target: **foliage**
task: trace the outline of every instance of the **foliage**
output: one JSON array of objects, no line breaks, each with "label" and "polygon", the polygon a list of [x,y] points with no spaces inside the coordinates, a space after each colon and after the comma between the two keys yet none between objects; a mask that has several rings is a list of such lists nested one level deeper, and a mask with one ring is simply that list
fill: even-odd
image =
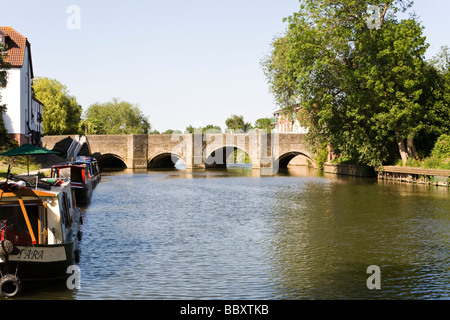
[{"label": "foliage", "polygon": [[254,128],[258,129],[265,130],[269,133],[271,132],[272,126],[272,119],[268,118],[259,118],[261,119],[257,119],[255,122]]},{"label": "foliage", "polygon": [[201,127],[197,128],[196,128],[191,125],[190,125],[185,129],[185,133],[189,134],[200,133],[202,132],[202,128]]},{"label": "foliage", "polygon": [[217,126],[215,125],[210,124],[202,128],[202,132],[204,133],[208,133],[213,134],[213,133],[217,134],[218,133],[222,133],[222,130],[220,126]]},{"label": "foliage", "polygon": [[4,125],[3,117],[3,113],[7,110],[6,109],[4,106],[0,105],[0,146],[4,146],[5,145],[10,144],[10,139],[7,131]]},{"label": "foliage", "polygon": [[[424,158],[412,159],[412,158],[407,161],[406,166],[413,167],[419,167],[433,169],[443,169],[450,170],[450,135],[444,134],[438,138],[430,155],[430,156]],[[403,165],[405,164],[399,163],[396,165]]]},{"label": "foliage", "polygon": [[450,162],[450,135],[444,134],[439,137],[439,138],[436,142],[436,143],[432,152],[431,156],[436,158],[442,161],[443,162]]},{"label": "foliage", "polygon": [[[392,147],[397,145],[397,153],[404,161],[416,155],[414,140],[429,130],[437,132],[437,127],[442,127],[443,115],[449,113],[448,104],[442,103],[442,84],[437,80],[434,68],[423,59],[427,48],[422,27],[414,15],[402,20],[397,20],[397,13],[411,7],[412,1],[302,0],[299,11],[286,19],[288,26],[286,33],[273,41],[271,55],[263,60],[262,64],[272,92],[281,108],[288,109],[299,103],[302,107],[300,117],[301,123],[309,129],[308,139],[313,145],[331,144],[335,152],[374,167],[386,162],[392,155]],[[378,5],[381,11],[371,16],[372,5]]]},{"label": "foliage", "polygon": [[189,134],[198,133],[210,133],[208,134],[217,133],[221,133],[222,131],[222,130],[219,126],[215,126],[215,125],[210,124],[202,128],[203,127],[200,127],[196,128],[191,125],[186,128],[185,133]]},{"label": "foliage", "polygon": [[244,117],[242,116],[233,115],[225,121],[227,127],[227,131],[232,132],[236,132],[236,133],[240,132],[244,132],[245,133],[252,129],[252,128],[251,124],[244,121]]},{"label": "foliage", "polygon": [[167,129],[169,130],[167,130],[161,134],[181,134],[183,133],[179,130]]},{"label": "foliage", "polygon": [[326,143],[322,144],[320,148],[319,147],[315,157],[315,161],[318,167],[322,169],[325,163],[327,162],[328,158],[328,146]]},{"label": "foliage", "polygon": [[87,134],[148,134],[151,129],[151,126],[148,119],[140,109],[138,105],[134,105],[128,102],[113,98],[110,102],[93,104],[85,111],[84,118],[84,128]]},{"label": "foliage", "polygon": [[34,78],[33,84],[33,88],[36,98],[43,103],[43,135],[56,135],[75,134],[79,132],[79,127],[81,119],[82,108],[77,102],[75,97],[70,95],[67,87],[56,80],[43,77]]},{"label": "foliage", "polygon": [[[8,70],[10,67],[9,63],[6,62],[4,53],[6,49],[5,44],[0,44],[0,84],[1,86],[5,86],[7,82],[7,74]],[[7,112],[6,111],[6,106],[1,103],[2,101],[1,94],[0,96],[0,145],[10,144],[10,139],[7,131],[4,125],[3,117],[3,113]]]}]

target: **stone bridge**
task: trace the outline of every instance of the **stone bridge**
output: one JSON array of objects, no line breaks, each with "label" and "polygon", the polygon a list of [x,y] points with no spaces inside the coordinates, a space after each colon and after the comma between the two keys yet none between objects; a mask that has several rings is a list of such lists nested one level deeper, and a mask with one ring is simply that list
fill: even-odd
[{"label": "stone bridge", "polygon": [[[228,157],[236,150],[243,150],[249,157],[253,168],[285,168],[291,160],[300,155],[304,157],[315,166],[314,157],[314,152],[308,149],[304,142],[304,134],[289,134],[263,133],[259,131],[253,131],[245,134],[183,134],[161,135],[87,135],[84,144],[79,153],[81,155],[88,155],[97,158],[101,167],[123,167],[136,169],[173,167],[176,162],[181,160],[188,169],[219,167],[226,166]],[[51,150],[59,151],[65,155],[76,136],[46,136],[43,140],[43,146]]]}]

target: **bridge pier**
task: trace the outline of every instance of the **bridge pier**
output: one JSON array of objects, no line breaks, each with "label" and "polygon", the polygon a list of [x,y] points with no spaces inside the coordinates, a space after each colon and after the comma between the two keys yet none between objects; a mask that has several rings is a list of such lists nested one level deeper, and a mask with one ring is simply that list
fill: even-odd
[{"label": "bridge pier", "polygon": [[128,168],[141,169],[147,169],[148,165],[148,151],[149,147],[148,142],[148,135],[127,135],[127,153],[126,164]]}]

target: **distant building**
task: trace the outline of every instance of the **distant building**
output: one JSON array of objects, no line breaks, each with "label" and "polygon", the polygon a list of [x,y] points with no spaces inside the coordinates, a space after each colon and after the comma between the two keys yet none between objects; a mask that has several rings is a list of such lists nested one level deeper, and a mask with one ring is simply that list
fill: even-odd
[{"label": "distant building", "polygon": [[[281,109],[280,109],[273,112],[273,116],[272,120],[273,124],[273,131],[276,133],[307,133],[307,129],[301,126],[299,122],[295,116],[295,114],[288,115],[284,114]],[[295,113],[296,113],[302,108],[298,107],[295,109]]]},{"label": "distant building", "polygon": [[[276,133],[304,134],[308,132],[306,128],[301,126],[295,114],[302,108],[298,106],[295,110],[293,114],[284,114],[282,110],[280,109],[273,112],[272,125],[273,123],[273,132]],[[299,155],[291,160],[289,163],[289,166],[307,166],[311,164],[309,160],[303,155]]]},{"label": "distant building", "polygon": [[31,46],[26,37],[21,34],[11,27],[0,27],[0,43],[6,44],[6,61],[12,66],[8,72],[6,85],[0,83],[1,104],[6,106],[7,110],[3,117],[5,127],[9,134],[11,139],[15,140],[21,145],[25,143],[29,143],[40,146],[42,144],[43,126],[43,105],[34,96],[32,88],[32,81],[34,77],[31,52]]}]

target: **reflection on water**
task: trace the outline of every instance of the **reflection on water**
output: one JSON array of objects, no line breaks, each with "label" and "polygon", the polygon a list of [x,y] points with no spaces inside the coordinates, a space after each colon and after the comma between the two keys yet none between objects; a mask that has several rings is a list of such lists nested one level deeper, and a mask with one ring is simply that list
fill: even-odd
[{"label": "reflection on water", "polygon": [[[388,183],[380,183],[376,180],[330,175],[305,167],[290,168],[273,177],[267,177],[250,168],[235,167],[222,170],[127,171],[105,175],[95,191],[90,206],[86,208],[81,260],[81,289],[77,291],[37,292],[35,297],[47,297],[77,299],[449,299],[450,206],[447,188]],[[381,267],[381,290],[368,290],[366,283],[370,264]]]}]

